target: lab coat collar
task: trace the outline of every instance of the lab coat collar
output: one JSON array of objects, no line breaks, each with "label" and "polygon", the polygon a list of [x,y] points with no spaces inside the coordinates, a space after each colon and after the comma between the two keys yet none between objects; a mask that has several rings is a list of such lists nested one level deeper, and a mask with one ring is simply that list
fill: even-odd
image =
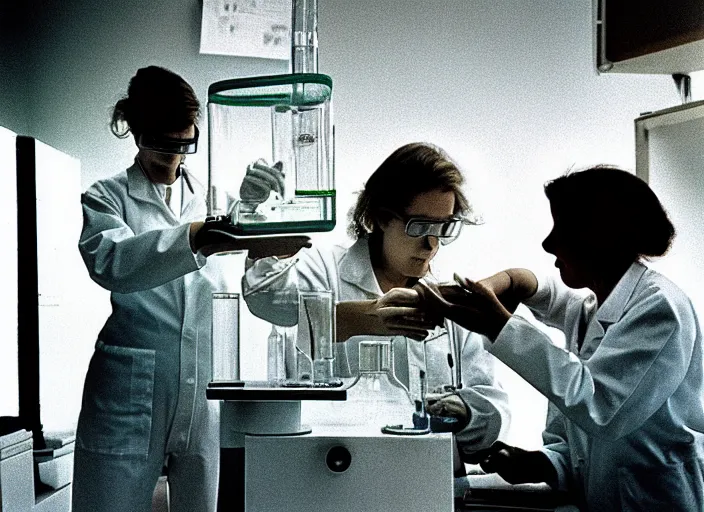
[{"label": "lab coat collar", "polygon": [[[128,194],[134,199],[156,204],[163,204],[163,202],[159,196],[158,192],[149,179],[145,176],[136,159],[133,165],[127,169],[128,185]],[[166,208],[165,203],[163,208]]]},{"label": "lab coat collar", "polygon": [[339,264],[339,271],[340,279],[371,294],[379,296],[383,295],[375,276],[371,261],[368,238],[360,238],[352,245],[342,257]]},{"label": "lab coat collar", "polygon": [[625,308],[642,276],[648,268],[640,262],[634,262],[621,278],[604,302],[598,309],[596,315],[597,320],[603,325],[616,323],[623,315]]},{"label": "lab coat collar", "polygon": [[[159,194],[157,189],[145,175],[135,157],[135,163],[127,169],[128,185],[128,193],[132,198],[161,206],[167,211],[168,209]],[[187,185],[182,188],[183,194],[181,201],[182,214],[186,212],[187,207],[195,196]],[[188,178],[195,187],[197,183],[192,176],[189,174]]]}]

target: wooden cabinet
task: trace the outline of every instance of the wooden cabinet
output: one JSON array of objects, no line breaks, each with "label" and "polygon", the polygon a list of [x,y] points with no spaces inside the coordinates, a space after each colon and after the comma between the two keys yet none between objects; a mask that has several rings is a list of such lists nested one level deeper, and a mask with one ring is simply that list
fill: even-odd
[{"label": "wooden cabinet", "polygon": [[666,74],[684,74],[704,69],[704,0],[594,0],[594,27],[597,69],[601,72],[649,73]]}]

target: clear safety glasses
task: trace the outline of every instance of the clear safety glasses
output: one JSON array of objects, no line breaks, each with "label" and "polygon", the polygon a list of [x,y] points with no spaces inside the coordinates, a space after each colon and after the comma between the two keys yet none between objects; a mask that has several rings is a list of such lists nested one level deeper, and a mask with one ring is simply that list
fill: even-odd
[{"label": "clear safety glasses", "polygon": [[193,138],[184,139],[178,138],[172,138],[158,135],[148,134],[139,134],[137,141],[138,148],[168,154],[191,154],[196,153],[199,134],[198,126],[194,126],[195,130],[195,134]]},{"label": "clear safety glasses", "polygon": [[446,245],[456,240],[460,234],[463,223],[462,219],[454,219],[442,221],[432,220],[420,218],[410,218],[406,223],[405,230],[406,234],[412,237],[418,237],[433,236],[438,238],[441,244]]},{"label": "clear safety glasses", "polygon": [[437,237],[441,244],[446,245],[456,240],[460,233],[465,220],[461,218],[454,218],[443,220],[431,219],[419,217],[408,217],[402,216],[394,212],[390,212],[405,223],[405,233],[409,236],[416,238],[419,237],[432,236]]}]

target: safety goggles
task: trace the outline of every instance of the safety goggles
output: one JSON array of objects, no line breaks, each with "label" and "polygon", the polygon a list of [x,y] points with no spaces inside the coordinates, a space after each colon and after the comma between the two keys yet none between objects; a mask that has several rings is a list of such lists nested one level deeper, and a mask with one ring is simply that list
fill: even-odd
[{"label": "safety goggles", "polygon": [[408,217],[402,216],[394,212],[390,212],[405,223],[405,232],[408,236],[416,238],[421,237],[432,236],[437,237],[441,244],[446,245],[456,240],[460,233],[465,220],[461,218],[455,218],[443,220],[430,219],[419,217]]},{"label": "safety goggles", "polygon": [[137,141],[138,148],[168,154],[191,154],[196,153],[199,134],[198,126],[194,126],[195,130],[195,134],[193,138],[184,139],[180,138],[172,138],[158,135],[148,134],[139,134]]}]

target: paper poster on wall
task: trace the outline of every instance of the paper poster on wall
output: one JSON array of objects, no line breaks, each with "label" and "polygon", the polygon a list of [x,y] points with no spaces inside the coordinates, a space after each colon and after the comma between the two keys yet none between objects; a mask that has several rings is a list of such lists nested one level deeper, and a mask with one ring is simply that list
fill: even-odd
[{"label": "paper poster on wall", "polygon": [[286,60],[290,58],[290,31],[292,12],[292,0],[204,0],[202,17],[200,53],[266,58]]}]

